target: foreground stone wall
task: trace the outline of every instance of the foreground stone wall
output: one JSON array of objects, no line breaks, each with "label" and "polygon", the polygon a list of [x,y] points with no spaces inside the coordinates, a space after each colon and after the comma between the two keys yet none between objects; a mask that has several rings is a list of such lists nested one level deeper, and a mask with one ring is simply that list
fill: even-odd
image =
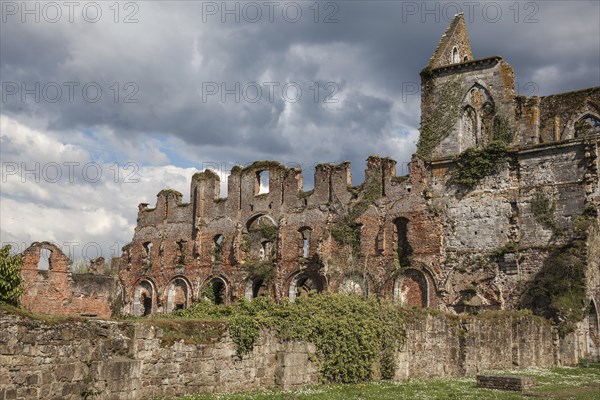
[{"label": "foreground stone wall", "polygon": [[[274,386],[289,388],[318,383],[320,378],[315,360],[315,346],[309,343],[279,341],[271,334],[264,332],[251,353],[240,359],[235,353],[235,346],[221,322],[202,323],[195,321],[163,321],[164,324],[180,324],[180,331],[193,327],[192,332],[200,343],[186,344],[184,340],[173,340],[172,330],[164,330],[150,325],[150,321],[134,323],[95,320],[54,322],[37,320],[0,312],[0,399],[145,399],[161,396],[172,396],[203,392],[223,392],[249,390]],[[560,341],[554,328],[545,320],[530,316],[451,317],[419,314],[406,321],[407,341],[397,356],[396,379],[473,375],[488,370],[521,368],[531,366],[549,366],[578,362],[577,340],[573,337]]]},{"label": "foreground stone wall", "polygon": [[316,348],[310,343],[280,342],[271,335],[263,334],[251,353],[240,359],[235,353],[235,346],[221,323],[196,324],[197,333],[204,338],[201,344],[186,344],[182,341],[166,342],[164,331],[144,323],[133,323],[93,320],[83,321],[45,322],[0,312],[0,399],[79,399],[86,398],[111,400],[140,399],[217,391],[222,392],[248,390],[276,385],[287,388],[319,382],[318,368],[309,361]]}]

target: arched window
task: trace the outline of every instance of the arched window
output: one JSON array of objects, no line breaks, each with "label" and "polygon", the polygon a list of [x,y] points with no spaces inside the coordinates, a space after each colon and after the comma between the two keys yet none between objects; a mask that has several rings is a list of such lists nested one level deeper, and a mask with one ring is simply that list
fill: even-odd
[{"label": "arched window", "polygon": [[267,297],[269,293],[268,292],[268,287],[265,283],[264,279],[260,278],[251,278],[246,281],[245,290],[245,297],[248,301],[258,297]]},{"label": "arched window", "polygon": [[290,301],[295,301],[296,298],[300,297],[304,297],[308,296],[310,292],[321,292],[323,288],[322,280],[317,274],[304,272],[296,275],[290,282],[288,293],[288,297]]},{"label": "arched window", "polygon": [[458,47],[454,47],[452,53],[452,62],[453,64],[458,63],[460,63],[460,57],[459,52],[457,48]]},{"label": "arched window", "polygon": [[143,280],[139,282],[134,291],[133,306],[133,314],[136,316],[145,316],[149,315],[153,312],[154,306],[154,296],[155,298],[154,286],[149,280]]},{"label": "arched window", "polygon": [[299,230],[301,236],[302,244],[302,257],[305,258],[309,258],[310,254],[310,242],[312,230],[308,227],[304,227]]},{"label": "arched window", "polygon": [[412,252],[412,248],[409,242],[408,237],[408,233],[409,219],[401,217],[394,220],[395,230],[395,237],[397,257],[399,262],[401,266],[405,267],[409,265],[410,261],[410,257]]},{"label": "arched window", "polygon": [[577,121],[574,126],[575,132],[575,137],[583,137],[596,134],[596,135],[600,134],[600,120],[595,116],[590,114],[586,114]]},{"label": "arched window", "polygon": [[218,277],[214,277],[205,283],[201,291],[201,297],[212,302],[217,305],[226,303],[227,293],[227,286],[225,282],[222,278]]},{"label": "arched window", "polygon": [[394,283],[394,300],[400,304],[407,307],[428,307],[428,283],[424,274],[420,271],[413,269],[408,269],[399,276]]},{"label": "arched window", "polygon": [[169,312],[181,309],[186,309],[189,305],[189,295],[190,291],[188,282],[183,278],[179,277],[172,280],[168,286],[167,291],[166,311]]}]

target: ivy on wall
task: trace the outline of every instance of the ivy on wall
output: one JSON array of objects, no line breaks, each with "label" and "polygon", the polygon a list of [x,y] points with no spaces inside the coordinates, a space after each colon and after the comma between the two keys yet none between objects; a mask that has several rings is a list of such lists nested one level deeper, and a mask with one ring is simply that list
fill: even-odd
[{"label": "ivy on wall", "polygon": [[269,298],[258,298],[251,301],[242,300],[234,304],[216,306],[206,301],[196,303],[186,310],[182,310],[170,315],[177,317],[212,320],[217,319],[226,320],[231,337],[237,346],[237,352],[240,357],[252,350],[262,328],[273,329],[281,340],[297,340],[315,343],[319,363],[322,375],[327,381],[345,383],[367,381],[373,378],[374,366],[378,361],[383,379],[391,379],[395,372],[395,362],[394,355],[403,343],[405,336],[403,311],[393,304],[384,301],[340,294],[324,293],[298,299],[293,303],[286,301],[276,304]]},{"label": "ivy on wall", "polygon": [[421,126],[419,139],[416,154],[425,158],[430,158],[435,148],[449,135],[461,113],[461,106],[463,95],[463,78],[456,78],[446,82],[440,86],[437,100],[435,105],[428,114],[428,116]]},{"label": "ivy on wall", "polygon": [[452,172],[452,177],[455,182],[461,185],[471,188],[477,185],[480,181],[486,177],[499,173],[505,162],[509,160],[506,143],[499,141],[494,141],[481,148],[470,148],[458,155],[454,157],[454,168]]}]

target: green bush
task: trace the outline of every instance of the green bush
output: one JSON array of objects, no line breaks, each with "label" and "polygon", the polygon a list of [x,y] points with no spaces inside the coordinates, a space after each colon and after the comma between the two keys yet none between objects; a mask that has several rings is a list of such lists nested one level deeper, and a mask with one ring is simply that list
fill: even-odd
[{"label": "green bush", "polygon": [[345,383],[366,381],[372,379],[374,362],[380,361],[383,379],[393,377],[395,370],[394,354],[404,341],[403,314],[398,307],[391,303],[349,295],[329,294],[315,294],[306,298],[299,298],[293,303],[287,301],[277,304],[268,298],[257,298],[252,301],[242,300],[234,304],[225,306],[214,306],[205,301],[196,303],[186,310],[177,311],[174,316],[201,319],[223,319],[227,321],[232,339],[236,344],[238,356],[242,356],[251,350],[262,328],[274,330],[280,339],[307,341],[315,344],[320,363],[322,375],[327,381]]},{"label": "green bush", "polygon": [[454,158],[455,167],[452,173],[452,177],[455,182],[470,188],[475,186],[484,178],[499,173],[505,162],[509,160],[506,144],[500,141],[494,141],[481,148],[469,148]]},{"label": "green bush", "polygon": [[7,245],[0,249],[0,302],[6,303],[12,305],[18,305],[19,299],[23,292],[23,279],[21,273],[21,268],[23,261],[21,255],[10,255],[11,245]]}]

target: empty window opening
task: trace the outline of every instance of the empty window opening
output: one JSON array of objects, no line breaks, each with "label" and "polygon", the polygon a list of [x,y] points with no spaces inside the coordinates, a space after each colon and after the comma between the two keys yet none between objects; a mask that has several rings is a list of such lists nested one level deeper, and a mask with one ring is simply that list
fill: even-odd
[{"label": "empty window opening", "polygon": [[296,298],[301,297],[308,297],[311,293],[316,292],[322,292],[322,286],[318,277],[312,274],[302,273],[292,280],[290,284],[288,295],[290,301],[295,301]]},{"label": "empty window opening", "polygon": [[408,219],[403,217],[395,220],[394,224],[396,229],[396,242],[397,246],[396,248],[399,264],[404,267],[409,265],[410,261],[410,256],[412,252],[412,248],[408,240]]},{"label": "empty window opening", "polygon": [[214,245],[212,253],[213,258],[213,262],[216,262],[221,261],[222,257],[224,236],[222,234],[218,234],[214,236],[213,241],[214,241]]},{"label": "empty window opening", "polygon": [[133,314],[136,316],[144,316],[152,314],[153,309],[154,289],[152,284],[146,280],[142,280],[137,286],[134,293],[133,306]]},{"label": "empty window opening", "polygon": [[460,62],[460,58],[458,50],[455,46],[453,49],[452,56],[452,63],[458,63]]},{"label": "empty window opening", "polygon": [[47,249],[41,249],[40,252],[40,256],[39,261],[37,265],[37,269],[40,270],[48,271],[50,268],[50,262],[52,251]]},{"label": "empty window opening", "polygon": [[143,312],[142,316],[146,316],[151,314],[152,308],[152,299],[145,293],[143,293],[141,298],[143,307]]},{"label": "empty window opening", "polygon": [[202,291],[202,295],[204,299],[208,300],[217,305],[225,303],[226,295],[226,287],[225,283],[222,279],[218,278],[213,278],[207,283]]},{"label": "empty window opening", "polygon": [[178,251],[179,256],[178,257],[178,265],[182,265],[181,266],[185,265],[186,259],[186,254],[185,245],[186,241],[182,239],[182,240],[177,241]]},{"label": "empty window opening", "polygon": [[147,242],[143,244],[144,250],[144,261],[146,268],[150,268],[152,264],[152,251],[153,245],[151,242]]},{"label": "empty window opening", "polygon": [[271,242],[267,240],[263,240],[261,243],[260,254],[260,260],[265,260],[266,258],[271,256]]},{"label": "empty window opening", "polygon": [[256,174],[256,183],[255,192],[256,194],[260,194],[269,193],[269,173],[268,169],[263,171],[258,171]]},{"label": "empty window opening", "polygon": [[306,227],[300,230],[300,232],[302,240],[302,257],[304,258],[308,258],[310,254],[310,249],[311,229]]},{"label": "empty window opening", "polygon": [[167,295],[167,312],[187,308],[188,304],[189,292],[189,286],[186,281],[182,278],[177,278],[169,284]]}]

